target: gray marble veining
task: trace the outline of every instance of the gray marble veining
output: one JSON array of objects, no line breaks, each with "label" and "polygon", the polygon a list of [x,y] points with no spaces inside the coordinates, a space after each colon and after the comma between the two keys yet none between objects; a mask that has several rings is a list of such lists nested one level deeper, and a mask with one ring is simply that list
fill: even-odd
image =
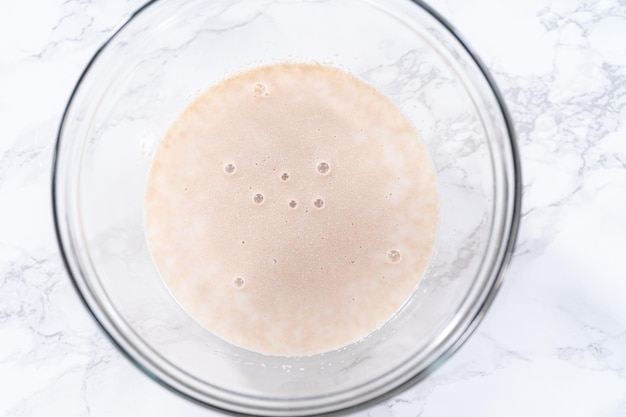
[{"label": "gray marble veining", "polygon": [[[361,417],[514,416],[626,417],[626,283],[623,260],[626,243],[626,2],[614,0],[539,1],[438,0],[429,2],[459,29],[488,65],[503,92],[515,121],[522,158],[524,189],[523,216],[518,245],[504,285],[481,326],[457,354],[422,383],[389,401],[354,415]],[[27,2],[5,0],[0,7],[0,416],[218,415],[177,397],[151,381],[119,354],[93,322],[76,295],[62,266],[53,232],[50,197],[51,158],[60,116],[75,82],[89,58],[119,21],[141,5],[142,1],[62,0]]]}]

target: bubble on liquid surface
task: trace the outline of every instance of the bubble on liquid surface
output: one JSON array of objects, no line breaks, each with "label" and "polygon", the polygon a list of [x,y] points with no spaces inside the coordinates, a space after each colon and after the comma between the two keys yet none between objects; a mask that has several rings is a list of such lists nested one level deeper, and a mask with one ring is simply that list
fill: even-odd
[{"label": "bubble on liquid surface", "polygon": [[227,174],[233,174],[236,170],[236,168],[234,164],[232,163],[228,163],[224,165],[224,172]]},{"label": "bubble on liquid surface", "polygon": [[256,96],[260,96],[267,95],[267,87],[262,83],[255,83],[253,87],[253,91],[255,95]]},{"label": "bubble on liquid surface", "polygon": [[387,255],[387,258],[389,262],[394,263],[398,263],[401,259],[401,255],[399,251],[397,250],[390,250]]},{"label": "bubble on liquid surface", "polygon": [[289,203],[289,207],[294,208],[298,207],[297,206],[297,201],[295,200],[291,200]]},{"label": "bubble on liquid surface", "polygon": [[256,204],[262,204],[264,201],[264,197],[262,194],[258,193],[254,195],[253,200]]},{"label": "bubble on liquid surface", "polygon": [[313,203],[316,208],[321,209],[324,205],[324,201],[321,199],[319,198],[315,200],[314,203]]},{"label": "bubble on liquid surface", "polygon": [[326,175],[330,170],[330,165],[326,162],[319,162],[317,166],[317,171],[322,175]]},{"label": "bubble on liquid surface", "polygon": [[282,173],[281,178],[282,181],[286,181],[289,180],[290,177],[288,173],[287,172],[283,172],[285,173]]},{"label": "bubble on liquid surface", "polygon": [[245,284],[245,280],[241,277],[235,277],[233,281],[233,286],[236,288],[242,288]]}]

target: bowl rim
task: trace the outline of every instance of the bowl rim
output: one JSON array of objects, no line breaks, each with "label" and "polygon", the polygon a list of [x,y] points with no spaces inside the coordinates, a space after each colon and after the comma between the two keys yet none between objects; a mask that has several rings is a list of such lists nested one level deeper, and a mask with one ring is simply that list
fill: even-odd
[{"label": "bowl rim", "polygon": [[[511,260],[518,235],[521,215],[522,179],[520,156],[513,121],[502,94],[485,64],[455,27],[437,11],[422,0],[408,0],[431,16],[449,32],[476,65],[494,96],[505,124],[510,147],[510,155],[512,162],[513,197],[510,222],[502,224],[509,233],[507,239],[503,241],[504,249],[500,263],[494,265],[494,280],[485,290],[486,295],[465,328],[452,332],[447,337],[457,338],[436,357],[434,361],[402,383],[381,394],[361,402],[331,411],[315,414],[321,416],[337,416],[371,407],[404,391],[421,381],[431,374],[457,351],[477,328],[491,305],[500,287]],[[83,81],[98,58],[117,35],[141,13],[160,0],[149,0],[120,22],[109,34],[106,39],[96,50],[82,71],[69,97],[61,118],[53,151],[51,185],[52,210],[56,241],[65,269],[76,292],[85,308],[109,340],[123,356],[155,382],[178,395],[199,405],[228,415],[253,417],[255,414],[237,412],[193,397],[170,384],[165,378],[152,371],[122,345],[98,316],[87,296],[81,289],[80,278],[74,273],[70,263],[70,257],[62,236],[61,214],[59,210],[58,182],[57,178],[63,132],[72,103]]]}]

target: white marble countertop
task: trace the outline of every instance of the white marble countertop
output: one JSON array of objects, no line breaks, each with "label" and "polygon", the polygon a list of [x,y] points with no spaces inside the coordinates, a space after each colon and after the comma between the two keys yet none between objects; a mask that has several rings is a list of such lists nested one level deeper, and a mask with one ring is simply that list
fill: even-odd
[{"label": "white marble countertop", "polygon": [[[626,3],[622,0],[433,0],[429,2],[461,31],[488,65],[501,88],[515,120],[522,158],[524,193],[522,222],[517,249],[500,294],[478,330],[453,358],[422,383],[395,398],[356,415],[363,417],[462,416],[466,417],[567,416],[611,417],[626,416],[626,175]],[[118,353],[84,310],[62,266],[53,231],[50,195],[52,151],[62,111],[80,72],[113,27],[141,4],[143,0],[1,0],[0,5],[0,416],[214,416],[218,414],[181,399],[150,380]]]}]

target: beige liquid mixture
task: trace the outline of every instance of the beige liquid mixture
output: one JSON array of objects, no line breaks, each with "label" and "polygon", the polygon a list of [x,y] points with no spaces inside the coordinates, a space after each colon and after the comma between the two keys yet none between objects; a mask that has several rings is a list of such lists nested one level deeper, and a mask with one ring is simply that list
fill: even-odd
[{"label": "beige liquid mixture", "polygon": [[410,298],[426,268],[434,246],[438,215],[438,199],[434,166],[410,123],[388,99],[360,80],[337,69],[313,64],[280,64],[253,69],[234,76],[209,89],[185,110],[160,144],[150,169],[145,200],[145,217],[148,245],[161,276],[179,304],[210,332],[238,346],[271,355],[306,355],[332,350],[365,337],[389,319]]}]

